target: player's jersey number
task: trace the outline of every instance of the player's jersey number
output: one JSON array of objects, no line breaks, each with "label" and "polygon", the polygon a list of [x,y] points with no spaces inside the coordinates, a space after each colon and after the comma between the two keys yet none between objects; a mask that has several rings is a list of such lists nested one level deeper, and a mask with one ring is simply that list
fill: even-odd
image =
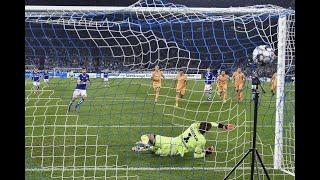
[{"label": "player's jersey number", "polygon": [[190,134],[192,133],[188,133],[188,136],[182,139],[186,142],[184,143],[188,143],[189,140],[192,135]]}]

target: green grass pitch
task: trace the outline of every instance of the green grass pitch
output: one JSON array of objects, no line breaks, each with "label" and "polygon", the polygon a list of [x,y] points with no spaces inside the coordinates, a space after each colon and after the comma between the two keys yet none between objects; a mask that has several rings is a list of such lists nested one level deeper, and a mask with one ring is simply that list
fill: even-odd
[{"label": "green grass pitch", "polygon": [[[172,86],[173,80],[164,80],[158,103],[155,105],[150,80],[146,79],[110,79],[110,88],[104,87],[102,79],[92,79],[92,84],[87,88],[88,98],[81,106],[78,112],[65,112],[76,83],[74,79],[50,79],[50,87],[45,87],[41,81],[41,90],[38,96],[31,93],[32,84],[31,80],[26,80],[25,95],[25,151],[26,179],[106,179],[157,179],[222,179],[230,169],[236,164],[251,145],[252,109],[250,83],[245,84],[245,101],[238,104],[235,99],[235,93],[230,82],[228,92],[229,100],[222,104],[218,95],[213,93],[214,98],[212,102],[206,101],[206,97],[202,95],[203,81],[189,80],[186,94],[180,103],[179,108],[174,107],[175,101],[175,92]],[[217,151],[214,155],[203,159],[194,159],[190,153],[183,157],[160,157],[146,153],[134,153],[130,149],[143,133],[153,133],[168,136],[177,136],[193,122],[204,120],[219,122],[229,122],[236,125],[236,129],[228,133],[215,128],[206,135],[208,145],[216,146]],[[269,84],[263,84],[267,94],[260,94],[258,121],[258,149],[268,169],[272,179],[295,179],[293,177],[272,169],[273,163],[272,153],[274,146],[275,96],[271,96]],[[285,119],[292,119],[294,112],[294,96],[293,85],[287,84],[288,94],[286,92]],[[249,179],[250,158],[249,156],[232,177],[232,179]],[[285,121],[284,125],[288,130],[286,135],[292,137],[291,125],[290,121]],[[290,148],[291,144],[286,144],[287,160],[290,164]],[[261,167],[258,173],[262,174]]]}]

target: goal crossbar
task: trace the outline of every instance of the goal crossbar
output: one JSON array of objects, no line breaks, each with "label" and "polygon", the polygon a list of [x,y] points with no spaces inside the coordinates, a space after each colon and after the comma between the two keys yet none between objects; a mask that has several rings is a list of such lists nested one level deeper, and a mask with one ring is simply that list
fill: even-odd
[{"label": "goal crossbar", "polygon": [[30,5],[25,7],[25,12],[37,12],[60,11],[77,11],[90,12],[94,11],[111,12],[157,12],[186,13],[192,13],[196,12],[201,13],[227,14],[250,14],[271,13],[278,13],[287,9],[276,6],[267,6],[269,5],[261,6],[238,7],[220,8],[215,8],[193,7],[131,7],[109,6],[38,6]]}]

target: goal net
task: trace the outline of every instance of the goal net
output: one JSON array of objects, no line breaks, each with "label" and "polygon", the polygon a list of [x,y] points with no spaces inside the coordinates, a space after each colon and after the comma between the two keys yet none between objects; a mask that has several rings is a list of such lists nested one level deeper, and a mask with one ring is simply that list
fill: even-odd
[{"label": "goal net", "polygon": [[[253,71],[258,72],[266,93],[260,96],[258,115],[258,129],[257,148],[272,179],[294,179],[294,148],[294,113],[295,93],[294,89],[295,63],[295,11],[271,5],[254,6],[233,8],[192,8],[162,0],[141,0],[128,7],[62,7],[26,6],[25,19],[25,56],[28,66],[36,66],[51,73],[49,86],[40,85],[39,93],[34,94],[31,83],[26,83],[25,103],[26,179],[210,179],[223,179],[252,145],[253,104],[251,100],[251,83],[249,78]],[[213,128],[206,135],[206,146],[213,145],[216,152],[211,156],[195,160],[192,153],[186,154],[183,158],[174,156],[160,157],[147,153],[136,153],[131,151],[131,147],[139,140],[141,135],[151,133],[173,137],[179,135],[193,123],[202,121],[230,123],[235,124],[235,129],[228,132]],[[204,74],[209,66],[215,77],[219,71],[224,71],[231,77],[233,72],[240,66],[247,79],[243,90],[244,100],[238,104],[233,82],[229,80],[226,103],[219,97],[218,88],[213,82],[212,99],[208,101],[204,88]],[[88,97],[77,112],[67,112],[67,107],[77,82],[69,77],[64,70],[78,69],[86,66],[91,82],[87,89]],[[254,48],[260,45],[267,45],[274,49],[278,57],[275,63],[261,67],[254,66],[251,61]],[[154,103],[154,91],[150,80],[152,70],[157,64],[164,73],[164,77],[158,102]],[[181,68],[187,76],[187,86],[185,94],[176,107],[176,90],[174,86],[174,79]],[[250,175],[250,157],[234,173],[229,179],[247,179]],[[278,73],[276,95],[270,93],[270,79],[274,72]],[[266,178],[259,164],[255,176],[261,179]],[[105,86],[104,77],[108,68],[108,82],[110,87]],[[53,74],[53,67],[60,72]]]}]

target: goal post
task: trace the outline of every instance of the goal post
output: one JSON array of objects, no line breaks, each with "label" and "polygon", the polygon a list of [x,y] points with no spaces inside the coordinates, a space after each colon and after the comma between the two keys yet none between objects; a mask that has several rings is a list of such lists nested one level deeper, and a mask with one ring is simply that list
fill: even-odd
[{"label": "goal post", "polygon": [[290,17],[285,15],[279,17],[278,24],[278,50],[277,73],[277,90],[276,101],[275,130],[275,134],[274,159],[273,157],[274,163],[274,168],[282,170],[291,175],[295,176],[294,168],[289,170],[285,168],[284,155],[284,148],[285,127],[289,124],[283,119],[286,118],[290,120],[290,126],[293,124],[293,127],[288,128],[294,128],[294,123],[295,121],[294,116],[284,117],[285,102],[291,99],[286,100],[286,91],[288,91],[286,86],[288,79],[287,77],[292,78],[288,81],[293,80],[294,74],[291,74],[290,69],[288,72],[288,64],[295,60],[291,57],[288,58],[288,54],[290,54],[291,49],[288,49],[290,41],[290,27]]},{"label": "goal post", "polygon": [[276,104],[275,137],[274,163],[274,167],[275,169],[279,169],[281,168],[282,160],[283,138],[283,115],[284,105],[284,101],[285,71],[285,61],[286,39],[286,33],[287,35],[286,28],[287,25],[286,20],[287,16],[283,16],[279,18],[278,29],[278,51],[277,72],[277,85]]}]

